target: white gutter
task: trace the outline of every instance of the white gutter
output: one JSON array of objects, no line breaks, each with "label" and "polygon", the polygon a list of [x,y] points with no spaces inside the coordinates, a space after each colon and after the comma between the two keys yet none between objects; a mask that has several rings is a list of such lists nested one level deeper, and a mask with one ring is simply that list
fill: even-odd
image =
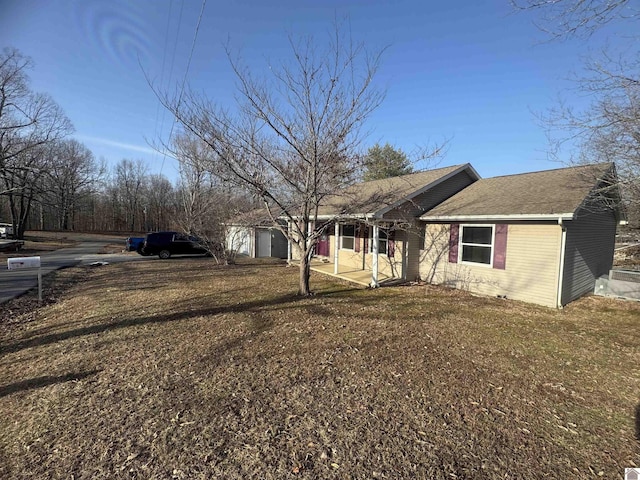
[{"label": "white gutter", "polygon": [[528,220],[543,220],[547,221],[554,220],[574,220],[574,213],[562,213],[560,214],[517,214],[495,215],[424,215],[418,218],[423,221],[465,221],[488,220],[505,221]]},{"label": "white gutter", "polygon": [[561,228],[562,231],[561,235],[561,239],[560,256],[558,277],[557,300],[557,308],[562,309],[563,307],[562,303],[563,283],[564,266],[565,262],[566,240],[566,233],[567,235],[566,227],[563,223],[562,217],[558,217],[558,224]]},{"label": "white gutter", "polygon": [[[332,214],[318,215],[309,219],[322,220],[340,220],[357,219],[361,219],[365,217],[371,216],[371,214],[360,213],[362,214],[348,214],[343,215],[337,214]],[[302,218],[299,216],[294,216],[291,218]]]}]

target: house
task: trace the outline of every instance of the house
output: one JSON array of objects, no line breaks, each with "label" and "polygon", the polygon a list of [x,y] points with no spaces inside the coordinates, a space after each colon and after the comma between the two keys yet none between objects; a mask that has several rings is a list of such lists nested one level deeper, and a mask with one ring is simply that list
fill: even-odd
[{"label": "house", "polygon": [[0,223],[0,238],[8,238],[13,236],[13,225],[9,223]]},{"label": "house", "polygon": [[316,224],[308,226],[323,231],[314,253],[321,262],[314,263],[313,270],[334,275],[362,284],[376,286],[386,282],[422,279],[431,283],[448,285],[481,294],[516,299],[558,308],[594,289],[596,277],[608,272],[612,263],[616,227],[619,219],[616,206],[619,198],[615,184],[615,170],[612,164],[601,164],[482,179],[470,164],[466,164],[426,171],[398,177],[357,184],[330,198],[321,206]]},{"label": "house", "polygon": [[420,275],[432,283],[449,285],[482,294],[516,299],[553,307],[561,307],[594,289],[596,278],[608,272],[612,265],[616,228],[619,220],[617,207],[618,197],[613,164],[600,164],[481,179],[420,216],[425,225],[425,242],[421,251]]},{"label": "house", "polygon": [[[382,281],[413,280],[419,275],[419,255],[421,239],[418,217],[425,212],[481,178],[469,163],[420,172],[402,176],[360,183],[352,186],[339,194],[329,197],[319,209],[316,224],[309,227],[323,232],[316,246],[316,257],[324,259],[326,263],[312,268],[335,275],[350,275],[350,279],[364,285],[378,286]],[[297,255],[294,249],[293,254],[294,261]]]},{"label": "house", "polygon": [[254,258],[272,257],[286,259],[288,255],[288,243],[286,238],[282,232],[277,228],[273,226],[273,222],[264,209],[258,209],[236,217],[226,228],[226,247],[240,255],[244,255]]}]

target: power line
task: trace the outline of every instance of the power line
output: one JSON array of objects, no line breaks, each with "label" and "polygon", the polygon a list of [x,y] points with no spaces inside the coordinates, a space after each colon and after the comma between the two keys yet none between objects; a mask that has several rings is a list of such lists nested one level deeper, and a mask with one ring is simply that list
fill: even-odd
[{"label": "power line", "polygon": [[[203,0],[200,12],[196,26],[187,64],[180,89],[180,92],[176,106],[176,108],[179,108],[184,92],[187,77],[189,72],[192,59],[196,44],[200,26],[203,15],[206,5],[207,0]],[[169,142],[171,139],[176,121],[174,120],[171,127],[169,135]],[[163,156],[163,162],[161,168],[161,174],[164,164],[166,157],[166,153]]]},{"label": "power line", "polygon": [[[174,47],[173,49],[171,63],[167,85],[171,82],[175,61],[178,43],[179,36],[181,28],[183,12],[184,8],[184,0],[182,0],[178,20],[176,34],[174,40]],[[166,114],[166,109],[163,108],[163,112],[161,122],[160,132],[162,132],[164,127],[164,123]],[[163,152],[162,161],[160,172],[162,174],[166,158],[166,153]]]},{"label": "power line", "polygon": [[[169,34],[169,30],[171,21],[171,15],[173,0],[170,0],[170,3],[167,17],[167,21],[165,31],[165,39],[163,52],[161,72],[160,79],[160,85],[162,89],[164,82],[165,65],[166,67],[167,50]],[[160,115],[160,102],[158,102],[156,109],[154,129],[154,135],[156,138],[159,136],[158,123]],[[162,124],[164,121],[164,109],[163,113]]]}]

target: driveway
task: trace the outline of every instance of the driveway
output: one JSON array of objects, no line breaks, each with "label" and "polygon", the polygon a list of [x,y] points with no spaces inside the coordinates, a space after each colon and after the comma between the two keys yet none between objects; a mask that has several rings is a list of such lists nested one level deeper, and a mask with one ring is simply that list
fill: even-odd
[{"label": "driveway", "polygon": [[[84,241],[75,246],[41,254],[42,274],[45,275],[58,269],[80,265],[85,265],[97,261],[103,261],[111,263],[130,261],[148,260],[156,257],[143,257],[133,252],[117,254],[97,254],[108,242],[90,241]],[[37,270],[7,270],[7,263],[0,264],[0,304],[19,296],[37,286]]]}]

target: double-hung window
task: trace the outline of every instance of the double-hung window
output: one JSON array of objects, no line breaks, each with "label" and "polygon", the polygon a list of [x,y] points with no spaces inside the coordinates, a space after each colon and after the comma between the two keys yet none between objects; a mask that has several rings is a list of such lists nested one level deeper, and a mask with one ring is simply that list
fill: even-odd
[{"label": "double-hung window", "polygon": [[354,250],[355,240],[355,225],[340,225],[340,248],[347,250]]},{"label": "double-hung window", "polygon": [[[386,255],[388,251],[388,231],[380,228],[378,230],[379,241],[378,242],[378,254]],[[368,247],[369,253],[373,253],[373,228],[369,228],[369,242],[368,240],[369,249]]]},{"label": "double-hung window", "polygon": [[461,258],[462,262],[491,266],[493,257],[494,241],[495,238],[493,225],[461,225],[460,240]]}]

